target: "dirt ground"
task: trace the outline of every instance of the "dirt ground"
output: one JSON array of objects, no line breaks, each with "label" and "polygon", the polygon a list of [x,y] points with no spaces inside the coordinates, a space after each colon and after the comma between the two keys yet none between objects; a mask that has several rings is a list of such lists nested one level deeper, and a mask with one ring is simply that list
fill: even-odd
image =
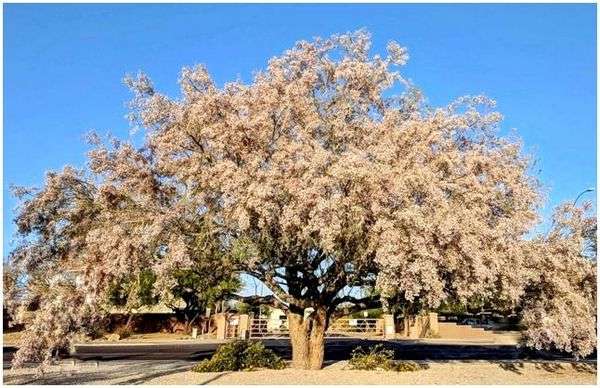
[{"label": "dirt ground", "polygon": [[35,369],[4,370],[4,384],[152,384],[156,385],[185,384],[210,384],[283,385],[296,384],[343,385],[420,384],[533,384],[541,385],[568,384],[596,385],[596,364],[587,363],[539,362],[496,362],[480,361],[462,362],[458,361],[440,362],[430,362],[422,364],[422,369],[414,372],[357,371],[348,369],[346,361],[336,362],[319,371],[307,371],[288,368],[283,370],[263,370],[247,372],[201,373],[190,372],[193,362],[181,361],[148,360],[143,361],[114,361],[96,363],[88,362],[72,365],[67,363],[51,367],[42,377],[35,376]]},{"label": "dirt ground", "polygon": [[594,365],[563,363],[543,363],[453,362],[424,364],[421,370],[409,372],[360,371],[348,370],[346,362],[338,362],[320,371],[305,371],[290,369],[278,371],[268,370],[248,372],[204,373],[184,372],[163,376],[147,381],[146,384],[221,384],[225,385],[246,384],[274,384],[278,385],[295,384],[319,385],[356,384],[372,385],[407,384],[540,384],[544,385],[557,384],[596,384],[596,369]]},{"label": "dirt ground", "polygon": [[[155,332],[157,333],[133,334],[128,337],[119,340],[118,342],[159,342],[163,341],[184,340],[188,340],[192,338],[192,336],[181,333],[165,333]],[[107,335],[103,338],[98,339],[91,341],[92,343],[103,342],[107,342]]]},{"label": "dirt ground", "polygon": [[3,344],[8,345],[10,345],[18,343],[20,339],[22,332],[20,331],[16,331],[18,332],[3,333]]},{"label": "dirt ground", "polygon": [[[190,340],[192,339],[191,335],[180,333],[166,333],[156,332],[154,333],[136,333],[127,338],[121,339],[117,342],[143,342],[141,343],[150,342],[161,342],[181,340]],[[3,344],[8,345],[14,345],[18,343],[22,332],[12,332],[10,333],[3,333]],[[106,339],[107,336],[91,341],[93,343],[111,342]],[[215,335],[198,335],[197,339],[213,339]]]}]

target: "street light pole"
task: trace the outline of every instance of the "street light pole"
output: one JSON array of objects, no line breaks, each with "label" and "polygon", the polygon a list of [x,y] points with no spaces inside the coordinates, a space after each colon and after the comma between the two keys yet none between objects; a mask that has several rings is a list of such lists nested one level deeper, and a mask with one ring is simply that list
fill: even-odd
[{"label": "street light pole", "polygon": [[577,202],[583,194],[587,193],[588,192],[592,192],[596,189],[592,188],[587,188],[578,195],[573,203],[574,207],[575,206]]},{"label": "street light pole", "polygon": [[[580,197],[586,193],[591,192],[596,190],[593,188],[588,188],[579,193],[579,194],[573,202],[573,206],[576,206],[577,201],[581,198]],[[546,237],[547,239],[550,234],[552,229],[555,224],[554,216],[552,222],[552,223],[546,235]]]}]

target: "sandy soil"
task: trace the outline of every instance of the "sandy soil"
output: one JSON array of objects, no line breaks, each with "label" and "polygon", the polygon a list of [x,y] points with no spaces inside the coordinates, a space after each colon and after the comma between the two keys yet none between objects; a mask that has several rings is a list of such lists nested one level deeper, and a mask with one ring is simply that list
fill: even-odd
[{"label": "sandy soil", "polygon": [[319,371],[305,371],[290,369],[278,371],[268,370],[248,372],[206,373],[183,372],[159,377],[146,382],[146,384],[273,384],[281,385],[290,384],[405,384],[565,384],[596,384],[596,365],[568,363],[519,363],[463,362],[431,363],[424,365],[422,370],[411,372],[362,371],[348,370],[347,361],[336,363]]},{"label": "sandy soil", "polygon": [[348,369],[347,361],[336,362],[319,371],[307,371],[288,368],[283,370],[262,370],[249,372],[199,373],[189,371],[195,363],[191,361],[140,360],[136,361],[75,362],[66,360],[57,365],[52,366],[41,376],[37,376],[35,367],[16,370],[4,370],[4,384],[152,384],[159,385],[182,384],[262,384],[277,385],[318,384],[322,385],[347,384],[536,384],[540,385],[563,384],[575,384],[596,385],[596,365],[592,363],[540,362],[456,361],[423,363],[421,371],[407,372],[360,371]]},{"label": "sandy soil", "polygon": [[49,368],[43,376],[36,376],[36,369],[4,370],[4,384],[154,384],[158,385],[181,384],[260,384],[264,385],[315,384],[329,385],[340,384],[350,385],[357,384],[371,385],[384,384],[536,384],[541,385],[564,384],[579,384],[592,385],[596,384],[596,365],[589,363],[528,362],[497,362],[477,361],[467,362],[453,361],[422,364],[422,370],[410,372],[359,371],[349,370],[346,361],[334,363],[319,371],[305,371],[288,368],[283,370],[264,370],[248,372],[200,373],[190,372],[194,362],[187,361],[169,361],[159,360],[119,361],[115,360],[102,362],[79,362],[75,364],[67,361]]},{"label": "sandy soil", "polygon": [[16,332],[4,333],[3,334],[3,344],[8,345],[12,345],[18,343],[22,334],[21,330]]},{"label": "sandy soil", "polygon": [[91,341],[88,343],[97,343],[116,342],[123,343],[123,342],[130,343],[166,342],[185,340],[210,340],[215,339],[215,335],[211,335],[207,334],[203,335],[198,335],[196,339],[192,339],[191,335],[180,333],[168,333],[156,332],[154,333],[143,333],[133,334],[127,338],[121,339],[117,341],[108,341],[107,336],[108,338],[109,333],[102,338],[99,338]]},{"label": "sandy soil", "polygon": [[[148,342],[162,342],[184,340],[190,340],[192,339],[191,335],[179,333],[166,333],[156,332],[154,333],[134,334],[129,337],[120,340],[117,342],[139,342],[143,343]],[[12,332],[10,333],[3,333],[3,343],[6,345],[14,345],[18,343],[22,332]],[[91,343],[101,343],[110,342],[104,337],[91,341]],[[211,339],[215,337],[214,335],[198,335],[197,339]]]},{"label": "sandy soil", "polygon": [[[191,336],[185,334],[179,333],[161,333],[133,334],[126,338],[120,340],[117,342],[143,342],[166,341],[180,340],[187,339],[191,339]],[[92,343],[101,342],[107,342],[108,333],[104,338],[101,338],[91,341]]]}]

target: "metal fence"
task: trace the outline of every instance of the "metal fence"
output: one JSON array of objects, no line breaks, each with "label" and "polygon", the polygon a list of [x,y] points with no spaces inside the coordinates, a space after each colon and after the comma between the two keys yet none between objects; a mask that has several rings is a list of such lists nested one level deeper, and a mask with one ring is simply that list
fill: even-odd
[{"label": "metal fence", "polygon": [[[350,319],[345,318],[338,319],[331,323],[326,333],[326,337],[357,337],[361,338],[372,337],[380,337],[384,335],[383,324],[383,319],[368,318]],[[289,329],[287,320],[283,319],[277,320],[271,320],[264,318],[254,318],[250,320],[249,333],[250,338],[285,338],[289,337]]]},{"label": "metal fence", "polygon": [[360,318],[356,319],[348,318],[334,320],[325,334],[330,337],[376,337],[383,336],[384,332],[383,327],[383,319],[369,318]]},{"label": "metal fence", "polygon": [[287,320],[283,319],[277,320],[271,320],[264,318],[254,318],[250,321],[249,330],[249,336],[252,338],[262,338],[266,337],[273,338],[281,338],[289,336],[289,329],[287,324]]}]

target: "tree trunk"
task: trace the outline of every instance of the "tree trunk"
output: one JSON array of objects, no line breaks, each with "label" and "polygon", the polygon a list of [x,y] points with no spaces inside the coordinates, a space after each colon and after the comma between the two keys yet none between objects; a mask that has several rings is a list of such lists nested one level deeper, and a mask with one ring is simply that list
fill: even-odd
[{"label": "tree trunk", "polygon": [[194,316],[190,319],[187,317],[189,317],[186,313],[186,317],[185,330],[188,334],[192,332],[192,327],[196,320],[200,315],[199,311],[198,313],[197,311]]},{"label": "tree trunk", "polygon": [[129,312],[128,319],[127,319],[125,327],[130,330],[133,330],[133,321],[135,317],[135,314],[131,312]]},{"label": "tree trunk", "polygon": [[325,343],[324,338],[327,327],[327,319],[326,312],[318,309],[315,313],[315,317],[312,321],[312,327],[310,332],[309,355],[309,369],[318,370],[322,368],[324,359]]},{"label": "tree trunk", "polygon": [[308,369],[317,370],[322,368],[324,357],[325,344],[324,339],[328,323],[328,319],[325,309],[319,308],[304,318],[304,313],[287,311],[290,338],[292,347],[292,367],[299,369]]},{"label": "tree trunk", "polygon": [[302,315],[297,313],[288,312],[288,322],[291,346],[292,346],[292,367],[299,369],[308,369],[308,342],[307,329]]},{"label": "tree trunk", "polygon": [[409,310],[406,308],[405,307],[403,312],[404,328],[404,335],[405,337],[409,337],[410,335],[410,321]]}]

